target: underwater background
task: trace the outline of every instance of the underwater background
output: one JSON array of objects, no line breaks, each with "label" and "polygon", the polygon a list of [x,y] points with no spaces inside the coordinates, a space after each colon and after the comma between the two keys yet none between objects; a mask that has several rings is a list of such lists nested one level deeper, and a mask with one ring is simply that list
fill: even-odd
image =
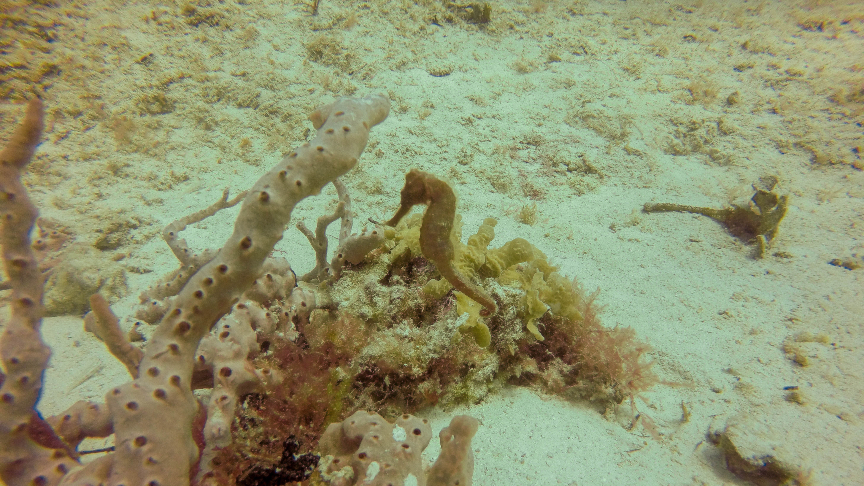
[{"label": "underwater background", "polygon": [[[635,385],[614,383],[615,390],[568,393],[535,355],[479,393],[465,391],[451,400],[431,395],[404,405],[431,422],[435,435],[456,414],[472,414],[481,424],[474,441],[474,485],[521,484],[864,484],[864,145],[864,10],[858,2],[802,1],[504,1],[459,4],[445,1],[306,1],[84,2],[4,0],[0,7],[0,143],[3,147],[21,114],[23,102],[37,93],[46,103],[46,131],[25,181],[41,216],[51,266],[42,331],[53,352],[39,411],[47,417],[82,399],[100,401],[108,389],[129,380],[126,370],[81,323],[93,292],[104,294],[126,330],[137,326],[146,338],[152,326],[135,324],[140,294],[178,266],[161,233],[166,224],[217,202],[226,188],[234,195],[248,188],[293,148],[315,135],[308,114],[339,97],[383,93],[392,101],[390,116],[374,129],[358,165],[345,178],[357,225],[393,216],[407,172],[414,167],[448,181],[457,194],[463,244],[489,217],[497,220],[490,248],[524,237],[564,276],[577,281],[581,300],[590,302],[603,329],[625,332],[643,350],[632,364],[651,376]],[[315,253],[295,221],[313,227],[316,217],[333,212],[337,192],[329,185],[319,196],[301,201],[276,251],[300,275],[315,267]],[[187,228],[182,235],[193,249],[219,248],[231,233],[237,206]],[[735,465],[729,443],[743,456],[780,464],[780,476]],[[111,441],[90,440],[81,449],[99,449]],[[396,410],[403,397],[394,395],[384,411]],[[425,454],[437,456],[435,439]]]}]

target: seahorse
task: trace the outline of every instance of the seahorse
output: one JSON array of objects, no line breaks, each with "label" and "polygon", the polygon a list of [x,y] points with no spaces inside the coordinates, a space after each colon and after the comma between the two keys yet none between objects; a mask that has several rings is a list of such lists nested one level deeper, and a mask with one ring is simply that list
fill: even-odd
[{"label": "seahorse", "polygon": [[395,215],[384,224],[395,227],[416,203],[428,205],[422,220],[420,232],[420,245],[423,256],[434,263],[439,272],[453,287],[484,307],[480,314],[486,316],[497,312],[497,305],[490,295],[472,283],[455,269],[453,262],[455,253],[450,237],[456,212],[456,195],[449,185],[433,175],[413,168],[406,176],[406,181],[401,193],[400,206]]}]

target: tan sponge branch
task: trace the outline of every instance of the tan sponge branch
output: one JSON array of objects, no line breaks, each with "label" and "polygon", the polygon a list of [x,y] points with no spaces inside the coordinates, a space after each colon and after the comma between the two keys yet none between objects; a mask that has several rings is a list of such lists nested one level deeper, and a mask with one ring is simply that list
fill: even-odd
[{"label": "tan sponge branch", "polygon": [[[291,152],[275,167],[257,181],[244,200],[235,224],[233,233],[216,257],[194,275],[175,299],[173,308],[163,318],[146,349],[139,371],[139,378],[108,393],[107,400],[114,416],[117,455],[126,459],[113,468],[112,482],[130,486],[149,483],[170,484],[180,477],[189,477],[190,467],[198,461],[198,449],[192,437],[191,423],[198,409],[190,387],[195,351],[201,339],[222,316],[227,313],[258,276],[265,260],[282,236],[295,205],[305,197],[319,193],[324,186],[353,168],[367,143],[370,129],[385,119],[389,112],[390,101],[380,94],[360,99],[344,98],[316,110],[310,117],[317,131],[316,137]],[[155,429],[152,425],[162,423],[165,417],[172,417],[180,426]],[[153,471],[147,478],[138,475],[143,470]],[[160,464],[157,469],[147,464]]]},{"label": "tan sponge branch", "polygon": [[259,179],[245,197],[230,238],[212,260],[201,267],[169,302],[166,312],[145,349],[133,381],[110,390],[106,396],[108,414],[100,412],[97,416],[108,421],[98,434],[110,433],[112,421],[116,450],[82,467],[77,464],[77,454],[35,412],[50,351],[39,336],[43,281],[30,248],[29,234],[37,214],[20,180],[21,172],[31,159],[41,133],[43,109],[40,100],[31,101],[24,122],[0,156],[0,203],[3,256],[12,289],[11,315],[0,344],[3,371],[0,378],[0,482],[10,485],[101,484],[132,486],[188,485],[199,456],[200,444],[193,439],[192,424],[204,415],[190,389],[195,356],[199,343],[217,321],[228,312],[262,272],[264,262],[282,236],[295,205],[304,198],[319,193],[324,186],[352,169],[366,146],[371,128],[386,119],[391,103],[383,95],[371,95],[365,98],[341,98],[309,115],[317,131],[315,138],[290,152],[279,164]]},{"label": "tan sponge branch", "polygon": [[56,484],[75,463],[72,451],[67,449],[35,411],[42,387],[42,377],[51,352],[41,339],[40,331],[42,314],[43,278],[31,249],[30,234],[38,213],[20,179],[21,173],[29,163],[41,136],[44,112],[42,102],[34,98],[28,105],[24,119],[0,155],[0,241],[5,269],[12,291],[10,302],[10,314],[0,341],[0,458],[0,483],[15,484]]}]

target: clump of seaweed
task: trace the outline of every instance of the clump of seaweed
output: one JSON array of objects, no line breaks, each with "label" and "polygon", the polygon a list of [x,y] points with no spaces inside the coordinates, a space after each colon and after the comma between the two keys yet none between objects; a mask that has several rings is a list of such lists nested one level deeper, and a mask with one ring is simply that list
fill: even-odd
[{"label": "clump of seaweed", "polygon": [[531,204],[527,204],[522,206],[518,211],[516,218],[520,223],[530,226],[533,226],[537,221],[537,206],[536,202]]},{"label": "clump of seaweed", "polygon": [[[214,462],[217,466],[217,476],[224,479],[244,477],[251,470],[275,466],[283,462],[284,451],[287,445],[293,450],[292,454],[309,453],[315,450],[318,440],[326,425],[343,417],[347,386],[341,384],[340,366],[348,361],[348,356],[340,354],[332,345],[310,350],[288,340],[279,339],[269,345],[270,350],[255,360],[256,367],[270,366],[281,371],[283,379],[270,384],[260,393],[252,393],[242,397],[242,406],[232,425],[233,443],[221,451]],[[234,484],[227,482],[219,484]]]},{"label": "clump of seaweed", "polygon": [[572,399],[586,400],[602,404],[619,404],[656,384],[658,379],[651,369],[653,362],[646,357],[651,347],[638,340],[632,328],[618,327],[610,329],[603,327],[597,315],[599,309],[594,302],[598,292],[585,297],[575,280],[573,286],[579,296],[578,307],[581,318],[568,318],[550,313],[545,314],[538,323],[543,330],[544,341],[520,339],[517,353],[505,360],[505,366],[520,370],[522,375],[514,375],[512,379],[514,383],[539,386],[548,392]]},{"label": "clump of seaweed", "polygon": [[447,6],[450,10],[454,11],[464,20],[468,23],[475,24],[488,24],[491,20],[492,9],[490,4],[486,2],[475,2],[477,3],[460,4],[452,3],[448,3]]}]

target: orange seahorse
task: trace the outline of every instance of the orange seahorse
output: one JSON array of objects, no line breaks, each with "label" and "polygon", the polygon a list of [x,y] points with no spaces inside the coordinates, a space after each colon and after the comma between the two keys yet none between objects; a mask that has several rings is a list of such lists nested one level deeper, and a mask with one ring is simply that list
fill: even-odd
[{"label": "orange seahorse", "polygon": [[453,267],[454,250],[450,237],[456,212],[456,195],[448,184],[433,175],[413,168],[406,176],[406,181],[401,193],[400,207],[394,216],[384,224],[395,227],[415,204],[426,204],[427,208],[423,217],[420,232],[420,247],[424,256],[435,264],[440,273],[453,287],[484,307],[481,315],[489,315],[497,312],[497,305],[490,295],[469,281]]}]

